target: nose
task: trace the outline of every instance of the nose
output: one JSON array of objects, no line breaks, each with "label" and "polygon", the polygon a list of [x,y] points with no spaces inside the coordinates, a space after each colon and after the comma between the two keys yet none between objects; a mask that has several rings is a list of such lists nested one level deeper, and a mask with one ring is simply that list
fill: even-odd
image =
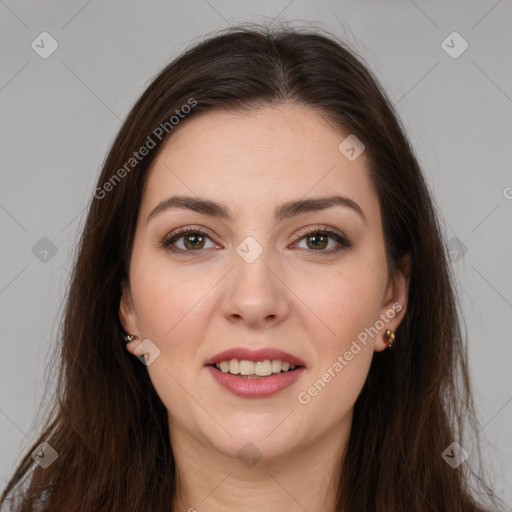
[{"label": "nose", "polygon": [[255,261],[248,263],[236,254],[234,256],[234,267],[227,277],[225,292],[222,309],[223,314],[230,322],[244,324],[248,327],[258,329],[278,324],[287,318],[289,314],[289,302],[290,292],[283,280],[279,275],[279,270],[272,268],[272,265],[264,251]]}]

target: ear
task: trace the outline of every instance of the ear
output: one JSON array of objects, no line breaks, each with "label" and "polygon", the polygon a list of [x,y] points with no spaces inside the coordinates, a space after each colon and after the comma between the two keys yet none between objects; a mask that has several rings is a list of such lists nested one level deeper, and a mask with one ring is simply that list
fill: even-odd
[{"label": "ear", "polygon": [[387,328],[395,332],[401,323],[405,315],[407,309],[411,267],[411,255],[408,253],[398,261],[393,275],[389,278],[385,293],[380,317],[385,324],[378,336],[375,345],[375,351],[379,352],[387,348],[384,338],[384,333]]},{"label": "ear", "polygon": [[[126,333],[135,335],[140,337],[136,313],[135,310],[131,293],[131,289],[128,281],[125,278],[121,283],[121,287],[122,291],[118,313],[119,318],[121,325]],[[133,354],[134,349],[141,343],[141,339],[135,339],[126,345],[126,349]]]}]

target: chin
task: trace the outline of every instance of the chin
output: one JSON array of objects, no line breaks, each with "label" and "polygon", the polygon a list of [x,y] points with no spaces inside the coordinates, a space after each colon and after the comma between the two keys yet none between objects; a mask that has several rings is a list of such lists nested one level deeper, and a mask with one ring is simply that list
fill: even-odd
[{"label": "chin", "polygon": [[288,419],[282,421],[289,413],[277,415],[267,415],[259,416],[242,413],[237,417],[231,418],[230,422],[222,424],[231,435],[221,429],[223,433],[214,438],[211,437],[212,431],[205,432],[211,445],[220,452],[230,457],[240,458],[246,456],[269,458],[282,456],[297,447],[301,433],[298,425],[291,421],[292,413]]}]

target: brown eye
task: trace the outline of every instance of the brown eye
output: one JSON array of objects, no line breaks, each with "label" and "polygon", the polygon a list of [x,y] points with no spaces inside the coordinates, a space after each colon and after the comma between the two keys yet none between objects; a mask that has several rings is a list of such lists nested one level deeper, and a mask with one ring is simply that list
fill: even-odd
[{"label": "brown eye", "polygon": [[[206,248],[206,243],[209,239],[211,243],[210,237],[200,230],[191,228],[186,228],[173,232],[160,241],[160,246],[165,249],[174,252],[190,253],[194,252],[198,252]],[[215,247],[215,245],[212,241],[210,247]]]},{"label": "brown eye", "polygon": [[184,244],[186,248],[191,250],[195,250],[203,248],[205,240],[205,239],[206,238],[201,235],[196,233],[197,234],[193,234],[182,237],[184,240]]},{"label": "brown eye", "polygon": [[316,234],[317,235],[311,235],[307,237],[308,245],[309,248],[316,249],[324,249],[327,247],[328,243],[328,236]]},{"label": "brown eye", "polygon": [[[306,240],[306,247],[300,247],[310,251],[311,252],[316,252],[320,254],[332,254],[344,249],[352,247],[352,243],[343,235],[332,230],[315,228],[315,229],[303,234],[298,237],[299,241]],[[334,243],[334,246],[329,247],[331,239]]]}]

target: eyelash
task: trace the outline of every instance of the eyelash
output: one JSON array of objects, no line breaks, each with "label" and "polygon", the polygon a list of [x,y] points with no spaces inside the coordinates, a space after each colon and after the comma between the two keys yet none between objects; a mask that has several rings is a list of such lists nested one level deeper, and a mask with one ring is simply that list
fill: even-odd
[{"label": "eyelash", "polygon": [[[328,236],[335,240],[338,244],[338,246],[329,250],[309,251],[315,253],[316,251],[320,255],[331,255],[337,253],[342,250],[351,248],[352,244],[344,235],[327,228],[314,227],[306,232],[301,234],[295,238],[295,243],[303,239],[313,235]],[[171,246],[178,240],[190,234],[195,234],[212,239],[205,232],[200,229],[189,227],[181,228],[167,235],[160,241],[159,246],[168,251],[175,253],[199,253],[202,249],[195,250],[172,249]]]}]

